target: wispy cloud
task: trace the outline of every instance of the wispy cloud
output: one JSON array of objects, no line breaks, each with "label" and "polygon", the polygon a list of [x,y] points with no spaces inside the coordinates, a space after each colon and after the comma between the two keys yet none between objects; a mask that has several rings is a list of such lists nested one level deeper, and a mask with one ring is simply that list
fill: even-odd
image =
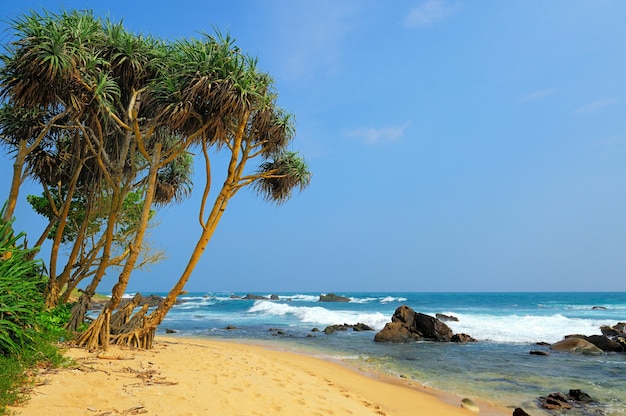
[{"label": "wispy cloud", "polygon": [[365,128],[357,129],[347,132],[347,136],[356,138],[367,144],[374,144],[384,142],[393,142],[398,140],[403,136],[405,131],[410,126],[410,121],[400,126],[393,126],[378,128]]},{"label": "wispy cloud", "polygon": [[608,98],[594,101],[590,103],[580,107],[574,111],[574,115],[590,114],[598,112],[601,109],[613,105],[619,100],[615,98]]},{"label": "wispy cloud", "polygon": [[523,96],[517,101],[521,103],[535,101],[546,97],[551,95],[555,93],[557,91],[554,89],[544,89],[546,90],[542,90],[534,91]]},{"label": "wispy cloud", "polygon": [[444,20],[455,11],[455,7],[442,0],[428,0],[416,7],[411,9],[404,21],[405,24],[410,27],[421,27],[430,25]]}]

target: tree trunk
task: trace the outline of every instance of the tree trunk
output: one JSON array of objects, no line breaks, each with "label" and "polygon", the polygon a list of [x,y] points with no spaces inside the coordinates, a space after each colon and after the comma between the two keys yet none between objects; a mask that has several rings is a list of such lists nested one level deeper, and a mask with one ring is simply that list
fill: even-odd
[{"label": "tree trunk", "polygon": [[10,188],[8,199],[3,218],[4,222],[9,222],[13,217],[19,194],[19,190],[22,182],[22,175],[25,159],[28,152],[27,142],[22,139],[19,143],[18,149],[13,166],[13,175]]},{"label": "tree trunk", "polygon": [[[240,125],[231,150],[231,158],[229,163],[227,177],[208,217],[203,226],[203,230],[186,267],[179,279],[161,304],[144,322],[143,327],[134,331],[132,339],[140,337],[139,342],[146,348],[151,348],[154,335],[158,326],[163,320],[174,304],[177,298],[182,292],[192,273],[203,254],[231,198],[237,190],[236,186],[240,179],[247,160],[247,153],[244,151],[239,161],[248,113],[247,112]],[[207,169],[207,182],[200,211],[202,214],[208,195],[207,187],[210,187],[210,180],[211,176],[209,156],[205,146],[203,146],[205,161]],[[128,339],[120,338],[118,343],[126,344]]]},{"label": "tree trunk", "polygon": [[[46,291],[46,297],[45,301],[47,309],[52,309],[58,305],[62,287],[67,283],[67,279],[61,279],[57,278],[56,269],[59,248],[61,244],[63,233],[67,223],[67,219],[71,206],[73,196],[80,173],[82,164],[80,163],[75,167],[73,176],[68,187],[68,192],[60,213],[58,217],[58,222],[50,254],[49,273],[49,286],[54,286],[54,290],[50,290]],[[73,262],[73,258],[69,258],[68,263]]]},{"label": "tree trunk", "polygon": [[137,261],[149,219],[152,203],[154,197],[156,185],[156,179],[159,167],[161,148],[161,144],[157,143],[154,149],[150,166],[148,178],[148,183],[140,223],[134,240],[130,245],[130,253],[118,278],[118,282],[113,286],[111,298],[104,307],[100,315],[80,337],[78,341],[79,345],[84,346],[91,350],[95,349],[99,346],[107,351],[110,334],[110,328],[109,324],[112,311],[117,308],[127,286],[132,271]]}]

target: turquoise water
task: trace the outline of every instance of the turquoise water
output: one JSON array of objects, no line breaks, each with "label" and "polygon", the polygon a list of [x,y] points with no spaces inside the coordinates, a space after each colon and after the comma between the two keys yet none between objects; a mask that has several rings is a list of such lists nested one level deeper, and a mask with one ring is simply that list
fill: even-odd
[{"label": "turquoise water", "polygon": [[[530,350],[548,349],[534,345],[538,342],[555,342],[570,334],[600,335],[600,327],[626,321],[626,293],[575,293],[337,293],[352,300],[348,303],[319,303],[319,293],[276,293],[280,301],[233,299],[233,295],[244,296],[246,293],[191,293],[182,297],[185,303],[174,307],[159,330],[172,329],[179,335],[271,342],[282,348],[292,348],[323,357],[341,359],[355,365],[407,378],[415,382],[461,396],[481,398],[506,406],[521,406],[534,415],[550,414],[537,408],[536,399],[552,392],[582,389],[603,405],[599,408],[606,416],[626,415],[626,354],[607,353],[595,356],[588,356],[551,352],[549,356],[529,355]],[[338,332],[331,335],[310,330],[335,324],[363,322],[380,331],[399,305],[407,305],[416,311],[432,315],[439,313],[456,316],[460,322],[446,322],[455,333],[467,333],[478,339],[477,343],[465,344],[420,342],[408,344],[381,344],[373,342],[374,332]],[[227,325],[236,326],[235,330],[224,330]],[[271,293],[255,293],[268,297]],[[576,410],[568,413],[577,416]]]}]

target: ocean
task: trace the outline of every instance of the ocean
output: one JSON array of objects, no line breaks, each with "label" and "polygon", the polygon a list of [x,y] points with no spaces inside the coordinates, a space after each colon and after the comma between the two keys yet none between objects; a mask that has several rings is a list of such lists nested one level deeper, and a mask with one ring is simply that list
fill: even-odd
[{"label": "ocean", "polygon": [[[320,293],[277,293],[254,293],[260,296],[278,295],[279,300],[244,300],[245,293],[189,293],[180,297],[184,302],[174,307],[158,330],[159,335],[169,329],[176,331],[174,336],[205,337],[259,343],[329,359],[340,360],[362,369],[401,377],[417,384],[433,388],[462,397],[479,398],[504,406],[521,407],[533,415],[555,415],[538,407],[537,398],[558,391],[566,393],[571,389],[579,389],[587,393],[599,404],[589,414],[572,409],[567,415],[603,414],[608,416],[626,415],[626,353],[606,353],[599,355],[582,355],[549,351],[537,342],[554,343],[569,334],[600,335],[600,327],[626,321],[626,293],[336,293],[351,299],[348,303],[319,303]],[[434,316],[438,313],[457,317],[459,322],[446,322],[453,332],[469,334],[480,342],[466,344],[423,342],[404,344],[374,343],[374,331],[343,331],[327,335],[322,331],[328,325],[365,323],[378,331],[389,321],[396,308],[405,304],[416,311]],[[548,356],[530,355],[531,349],[549,352]]]}]

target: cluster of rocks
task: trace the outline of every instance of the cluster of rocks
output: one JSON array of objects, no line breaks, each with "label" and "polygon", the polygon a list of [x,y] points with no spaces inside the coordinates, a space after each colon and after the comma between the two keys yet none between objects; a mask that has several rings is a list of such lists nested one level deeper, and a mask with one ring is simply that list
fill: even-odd
[{"label": "cluster of rocks", "polygon": [[545,397],[540,397],[539,400],[542,408],[553,410],[567,410],[576,407],[581,407],[594,401],[588,394],[578,389],[570,389],[567,395],[560,392],[552,393]]},{"label": "cluster of rocks", "polygon": [[[270,300],[277,301],[281,300],[279,296],[275,294],[269,296],[263,296],[250,293],[242,297],[241,296],[233,295],[230,296],[231,299],[256,300]],[[343,296],[337,295],[333,293],[329,293],[320,295],[319,302],[351,302],[350,298]]]},{"label": "cluster of rocks", "polygon": [[350,299],[347,297],[337,295],[333,293],[327,293],[329,294],[324,294],[320,295],[319,300],[319,302],[350,302]]},{"label": "cluster of rocks", "polygon": [[280,300],[279,296],[275,294],[268,296],[270,297],[257,295],[249,293],[248,294],[242,297],[241,296],[233,295],[230,296],[231,299],[255,300],[271,300],[276,301]]},{"label": "cluster of rocks", "polygon": [[346,331],[350,329],[354,331],[372,331],[375,329],[364,323],[358,323],[353,325],[344,323],[344,324],[331,325],[325,328],[324,331],[327,334],[331,334],[337,331]]},{"label": "cluster of rocks", "polygon": [[601,326],[602,335],[593,335],[589,336],[581,335],[568,335],[561,341],[550,345],[550,349],[556,351],[563,351],[588,354],[607,352],[626,352],[626,323],[620,322],[613,326]]},{"label": "cluster of rocks", "polygon": [[379,342],[402,343],[425,340],[427,341],[446,342],[457,342],[461,343],[470,342],[474,342],[477,340],[466,334],[454,334],[450,328],[443,322],[439,319],[425,314],[416,312],[408,306],[403,305],[397,308],[392,317],[390,323],[387,323],[383,329],[375,335],[374,341]]},{"label": "cluster of rocks", "polygon": [[[542,396],[538,398],[538,403],[541,408],[561,414],[561,412],[573,409],[578,409],[578,414],[593,415],[600,415],[604,414],[601,409],[598,408],[598,403],[587,394],[579,389],[570,389],[567,395],[560,392],[551,393],[546,396]],[[531,415],[521,408],[516,408],[513,413],[513,416],[529,416]]]}]

